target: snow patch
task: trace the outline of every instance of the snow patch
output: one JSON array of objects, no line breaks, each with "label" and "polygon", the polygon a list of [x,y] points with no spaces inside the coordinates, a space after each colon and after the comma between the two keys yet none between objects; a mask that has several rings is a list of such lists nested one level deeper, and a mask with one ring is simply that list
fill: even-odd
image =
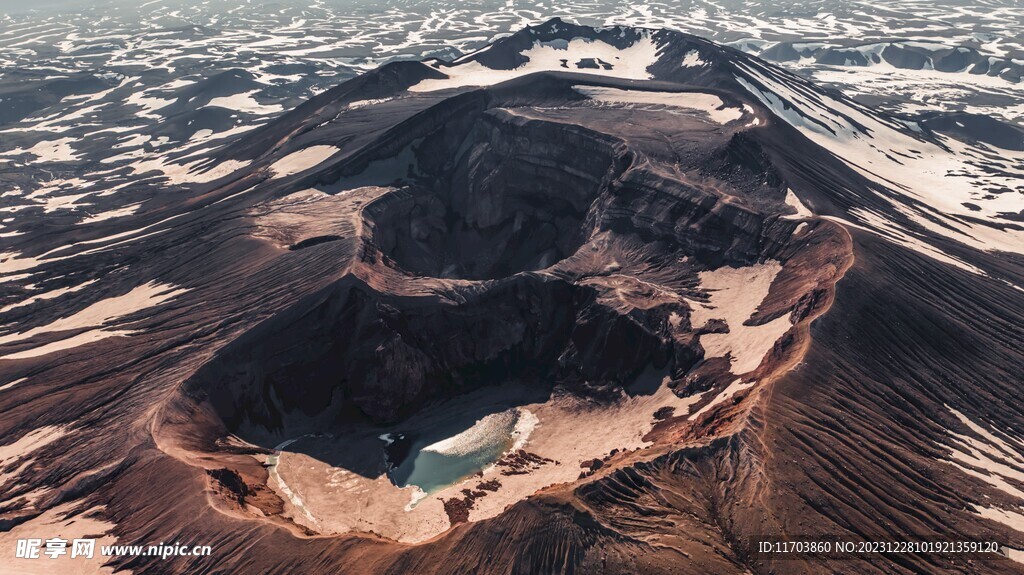
[{"label": "snow patch", "polygon": [[1024,501],[1024,492],[1013,483],[1024,483],[1024,441],[997,430],[987,430],[956,409],[946,406],[976,437],[948,431],[954,445],[949,446],[951,459],[947,461],[965,473],[980,480],[1009,495]]},{"label": "snow patch", "polygon": [[[618,78],[644,80],[652,77],[647,69],[657,61],[657,47],[649,34],[645,34],[627,48],[619,48],[605,42],[579,37],[567,41],[537,42],[521,54],[529,60],[513,70],[497,70],[487,67],[475,59],[451,65],[440,63],[434,64],[434,68],[446,74],[449,78],[424,80],[408,89],[413,92],[425,92],[470,86],[490,86],[535,72],[554,71],[594,74]],[[598,67],[581,67],[585,61],[596,63]]]},{"label": "snow patch", "polygon": [[572,88],[577,92],[599,103],[611,105],[624,105],[632,107],[647,107],[664,110],[685,110],[704,114],[716,123],[723,124],[740,119],[743,114],[742,108],[727,107],[719,97],[711,94],[698,92],[665,92],[621,89],[605,87],[576,85]]},{"label": "snow patch", "polygon": [[86,217],[81,220],[80,224],[88,224],[131,215],[138,211],[142,204],[139,203],[128,205],[120,208],[104,212],[93,214]]},{"label": "snow patch", "polygon": [[784,215],[782,219],[803,219],[815,216],[801,201],[791,189],[787,187],[787,193],[785,199],[785,204],[792,207],[796,210],[796,214],[790,215]]},{"label": "snow patch", "polygon": [[218,97],[211,99],[205,107],[221,107],[226,109],[258,115],[264,115],[277,113],[283,110],[283,106],[276,104],[268,105],[260,104],[253,96],[258,90],[227,96]]},{"label": "snow patch", "polygon": [[327,145],[316,145],[291,153],[273,163],[270,167],[273,177],[283,177],[293,175],[310,169],[322,163],[340,151],[338,147]]},{"label": "snow patch", "polygon": [[36,157],[36,162],[65,162],[79,160],[81,157],[70,144],[76,141],[74,138],[62,138],[55,140],[41,141],[29,148],[18,148],[2,154],[9,157],[25,154],[30,154]]},{"label": "snow patch", "polygon": [[229,175],[249,165],[249,161],[224,160],[209,168],[204,167],[207,160],[197,160],[193,162],[182,164],[159,158],[137,161],[129,165],[134,175],[142,175],[150,172],[157,171],[167,178],[168,182],[175,185],[208,183]]},{"label": "snow patch", "polygon": [[44,345],[0,356],[0,359],[18,359],[34,357],[78,346],[112,336],[131,335],[134,331],[105,329],[110,325],[116,323],[126,317],[174,299],[188,290],[173,285],[153,281],[137,287],[123,295],[100,300],[73,314],[63,317],[48,324],[20,332],[13,332],[0,336],[0,345],[4,345],[29,340],[37,335],[89,328],[97,328]]},{"label": "snow patch", "polygon": [[738,268],[726,267],[699,273],[701,289],[709,291],[709,301],[704,303],[687,299],[691,307],[691,325],[696,329],[702,328],[713,319],[725,320],[729,333],[708,333],[700,336],[699,341],[705,352],[705,358],[730,356],[732,374],[741,375],[755,370],[774,345],[792,326],[788,314],[764,324],[753,326],[745,324],[754,314],[767,295],[774,280],[783,268],[778,261],[770,260],[762,264]]},{"label": "snow patch", "polygon": [[707,65],[707,62],[701,59],[700,54],[697,50],[692,50],[686,53],[681,63],[681,67],[699,67]]},{"label": "snow patch", "polygon": [[375,105],[387,102],[394,98],[382,98],[380,99],[372,99],[362,100],[350,102],[347,106],[348,109],[356,109],[364,107],[369,106]]},{"label": "snow patch", "polygon": [[30,305],[38,301],[54,299],[68,293],[73,293],[81,290],[99,281],[94,279],[75,286],[65,287],[34,295],[24,300],[0,308],[0,314],[1,314],[16,308]]}]

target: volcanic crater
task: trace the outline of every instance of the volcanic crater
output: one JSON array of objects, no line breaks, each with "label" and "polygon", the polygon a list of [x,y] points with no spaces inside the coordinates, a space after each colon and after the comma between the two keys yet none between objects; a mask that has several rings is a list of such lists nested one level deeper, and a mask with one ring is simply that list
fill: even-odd
[{"label": "volcanic crater", "polygon": [[[848,240],[837,225],[791,217],[781,170],[750,131],[768,120],[753,103],[718,90],[590,77],[553,70],[486,88],[404,96],[393,120],[375,138],[346,153],[345,136],[313,143],[343,150],[328,166],[289,184],[290,191],[251,208],[257,237],[292,253],[282,258],[329,258],[337,278],[265,320],[227,345],[188,380],[186,411],[210,410],[188,433],[190,458],[213,464],[217,453],[196,447],[240,440],[258,448],[249,465],[232,460],[231,472],[278,495],[281,504],[242,503],[255,515],[276,517],[314,534],[368,534],[413,543],[433,538],[460,522],[485,520],[541,490],[563,489],[670,451],[680,440],[703,441],[739,429],[760,391],[800,353],[808,321],[823,310],[850,257]],[[340,112],[331,126],[367,112],[361,107]],[[443,482],[424,471],[446,469]],[[432,485],[407,484],[411,476]]]}]

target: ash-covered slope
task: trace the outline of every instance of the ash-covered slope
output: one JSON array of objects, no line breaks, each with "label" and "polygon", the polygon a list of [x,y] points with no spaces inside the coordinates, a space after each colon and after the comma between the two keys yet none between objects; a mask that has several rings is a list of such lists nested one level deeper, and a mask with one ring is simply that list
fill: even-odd
[{"label": "ash-covered slope", "polygon": [[1024,300],[1021,153],[944,126],[881,115],[740,52],[677,32],[576,26],[553,19],[453,61],[396,62],[341,84],[216,152],[176,165],[172,185],[130,215],[87,227],[25,222],[0,262],[7,279],[0,346],[2,429],[0,545],[53,526],[127,543],[194,542],[213,546],[213,556],[111,560],[134,572],[576,573],[1017,572],[1021,564],[994,554],[908,554],[787,557],[756,552],[759,540],[995,541],[1021,550],[1023,444],[1019,396]]}]

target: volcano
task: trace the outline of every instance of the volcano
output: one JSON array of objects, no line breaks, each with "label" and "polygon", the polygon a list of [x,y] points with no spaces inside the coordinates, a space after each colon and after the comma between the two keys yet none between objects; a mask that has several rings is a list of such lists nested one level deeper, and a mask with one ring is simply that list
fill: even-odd
[{"label": "volcano", "polygon": [[[151,573],[1024,573],[1024,256],[1024,162],[1019,128],[990,118],[936,113],[921,121],[880,113],[751,55],[676,31],[575,25],[556,19],[517,32],[454,60],[396,61],[342,83],[220,148],[157,162],[124,157],[110,169],[162,176],[163,191],[126,210],[101,193],[90,197],[98,216],[82,224],[62,226],[40,214],[4,239],[0,353],[0,542],[55,534],[133,546],[175,542],[212,547],[209,556],[96,557],[96,569]],[[997,542],[998,550],[961,552],[779,552],[772,544],[795,542]],[[262,104],[219,96],[215,86],[252,82],[234,73],[175,93],[174,107],[200,96],[210,110]]]}]

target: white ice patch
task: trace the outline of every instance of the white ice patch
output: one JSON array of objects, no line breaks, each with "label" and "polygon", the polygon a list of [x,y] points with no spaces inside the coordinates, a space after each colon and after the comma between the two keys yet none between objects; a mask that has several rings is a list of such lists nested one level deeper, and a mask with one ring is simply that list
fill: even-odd
[{"label": "white ice patch", "polygon": [[0,385],[0,391],[2,391],[13,388],[15,386],[25,382],[29,378],[23,377],[5,384]]},{"label": "white ice patch", "polygon": [[273,163],[270,167],[274,177],[283,177],[293,175],[305,171],[322,163],[340,151],[338,147],[327,145],[316,145],[291,153]]},{"label": "white ice patch", "polygon": [[152,136],[141,134],[138,134],[131,136],[124,141],[113,145],[112,148],[118,149],[125,148],[131,148],[141,146],[150,140]]},{"label": "white ice patch", "polygon": [[414,510],[418,503],[429,496],[423,489],[415,486],[410,486],[412,491],[411,492],[410,500],[403,510],[408,513]]},{"label": "white ice patch", "polygon": [[277,104],[267,105],[261,104],[255,100],[253,96],[258,90],[248,92],[215,98],[210,100],[206,107],[220,107],[235,111],[259,115],[264,115],[277,113],[283,110],[283,106]]},{"label": "white ice patch", "polygon": [[28,457],[35,451],[50,444],[65,435],[63,428],[56,426],[44,426],[27,433],[14,442],[0,446],[0,468],[6,467],[10,464]]},{"label": "white ice patch", "polygon": [[154,113],[169,106],[176,101],[172,99],[165,99],[146,96],[143,90],[129,96],[125,101],[126,104],[140,106],[141,110],[136,112],[136,116],[156,120],[163,120],[161,115]]},{"label": "white ice patch", "polygon": [[783,216],[784,219],[803,219],[811,217],[814,215],[800,200],[793,191],[792,189],[787,188],[787,193],[785,199],[785,203],[796,210],[796,214]]},{"label": "white ice patch", "polygon": [[525,447],[532,433],[539,423],[539,418],[532,412],[525,408],[520,408],[516,423],[512,433],[513,440],[513,444],[510,451],[517,451]]},{"label": "white ice patch", "polygon": [[133,335],[133,331],[125,330],[92,329],[70,337],[18,352],[0,356],[0,360],[12,360],[38,357],[61,351],[78,347],[115,336],[121,337]]},{"label": "white ice patch", "polygon": [[140,203],[136,203],[112,210],[89,215],[81,220],[80,224],[88,224],[132,215],[138,211],[142,204]]},{"label": "white ice patch", "polygon": [[[957,410],[946,407],[967,427],[979,437],[974,437],[953,432],[948,432],[954,441],[954,446],[950,447],[951,455],[950,462],[966,473],[981,480],[1011,496],[1020,499],[1024,502],[1024,491],[1006,481],[1011,480],[1024,483],[1024,441],[1003,432],[987,430]],[[998,437],[994,433],[998,433],[1004,437]]]},{"label": "white ice patch", "polygon": [[202,159],[183,164],[176,163],[166,159],[158,158],[137,161],[129,165],[134,175],[140,175],[156,171],[160,172],[170,183],[175,185],[208,183],[229,175],[249,165],[249,161],[224,160],[209,168],[205,165],[209,160]]},{"label": "white ice patch", "polygon": [[0,308],[0,314],[5,313],[15,308],[30,305],[38,301],[53,299],[57,298],[68,293],[73,293],[81,290],[99,281],[94,279],[82,283],[77,285],[53,290],[46,292],[34,295],[24,300]]},{"label": "white ice patch", "polygon": [[[451,457],[463,457],[486,450],[490,446],[503,441],[512,434],[517,434],[515,440],[524,445],[536,421],[536,417],[527,411],[528,417],[524,419],[524,415],[518,409],[510,409],[498,413],[490,414],[480,419],[471,427],[458,434],[424,447],[422,451],[432,452]],[[523,424],[519,425],[522,418]]]},{"label": "white ice patch", "polygon": [[48,197],[41,200],[42,205],[45,213],[51,213],[60,209],[75,209],[89,204],[79,204],[78,201],[92,194],[89,193],[83,193],[81,194],[74,194]]},{"label": "white ice patch", "polygon": [[[955,444],[950,448],[951,458],[949,462],[965,473],[982,481],[1018,500],[1024,505],[1024,492],[1013,483],[1024,482],[1024,439],[999,430],[988,430],[972,420],[958,410],[946,406],[976,437],[948,431]],[[986,518],[1003,524],[1020,532],[1024,532],[1024,507],[1019,506],[1015,509],[974,505],[975,512]]]},{"label": "white ice patch", "polygon": [[81,157],[70,144],[76,141],[74,138],[61,138],[56,140],[41,141],[29,148],[18,148],[4,153],[3,156],[16,156],[24,154],[30,154],[36,157],[35,162],[65,162],[78,160]]},{"label": "white ice patch", "polygon": [[[448,66],[438,63],[433,66],[449,77],[445,79],[427,79],[410,88],[414,92],[427,92],[451,88],[493,85],[532,73],[548,71],[555,71],[594,74],[618,78],[644,80],[652,77],[647,69],[657,61],[657,46],[646,30],[639,39],[626,48],[619,48],[604,42],[578,37],[568,41],[543,42],[535,41],[532,47],[521,54],[529,60],[513,70],[497,70],[486,67],[475,59]],[[597,62],[598,68],[584,68],[579,65],[585,61]]]},{"label": "white ice patch", "polygon": [[63,317],[46,325],[19,332],[10,332],[0,336],[0,346],[27,340],[42,334],[90,328],[95,328],[68,338],[33,348],[0,356],[0,359],[19,359],[39,356],[117,335],[129,335],[135,332],[128,330],[113,330],[108,328],[125,317],[140,311],[148,309],[171,300],[187,291],[171,284],[165,284],[154,281],[137,287],[123,295],[100,300],[71,315]]},{"label": "white ice patch", "polygon": [[682,67],[699,67],[707,65],[707,62],[701,59],[699,52],[696,50],[692,50],[686,53],[681,63]]},{"label": "white ice patch", "polygon": [[[37,451],[51,444],[66,435],[66,426],[47,425],[30,431],[11,443],[4,445],[0,445],[0,486],[17,482],[22,472],[30,467],[34,459],[33,454]],[[34,495],[29,495],[25,497],[30,501],[36,499]],[[7,384],[2,389],[10,388],[14,384]],[[45,492],[49,488],[44,488],[35,495]],[[14,468],[7,472],[1,471],[8,468]]]},{"label": "white ice patch", "polygon": [[[2,252],[0,255],[0,274],[6,275],[34,268],[45,263],[42,258],[30,256],[24,256],[18,252]],[[7,282],[16,281],[17,277],[5,277],[2,281]],[[20,277],[24,277],[32,274],[25,274]]]},{"label": "white ice patch", "polygon": [[631,90],[593,86],[575,85],[574,90],[596,102],[607,105],[620,105],[642,109],[644,108],[663,111],[682,110],[699,113],[706,116],[716,123],[723,124],[740,119],[743,114],[743,109],[735,107],[727,107],[717,95],[699,92],[670,92]]},{"label": "white ice patch", "polygon": [[741,375],[755,370],[774,345],[793,325],[787,314],[762,325],[751,326],[744,323],[752,317],[768,294],[772,283],[782,269],[780,262],[771,260],[761,264],[738,268],[724,267],[711,271],[699,272],[700,288],[709,292],[709,300],[707,304],[687,299],[691,307],[691,325],[697,330],[713,319],[724,320],[728,326],[729,333],[710,333],[701,335],[699,340],[707,358],[731,356],[731,373]]},{"label": "white ice patch", "polygon": [[372,99],[362,100],[350,102],[347,106],[348,109],[356,109],[364,107],[369,106],[375,105],[387,102],[394,98],[382,98],[380,99]]},{"label": "white ice patch", "polygon": [[[68,575],[114,575],[114,567],[103,565],[109,560],[99,550],[117,543],[117,537],[111,534],[116,525],[96,518],[95,514],[102,510],[102,506],[88,508],[82,500],[64,502],[12,527],[8,531],[0,532],[0,547],[13,550],[19,541],[34,539],[45,540],[56,536],[68,542],[64,554],[51,557],[43,555],[36,559],[16,558],[12,552],[5,561],[4,572],[25,575],[43,575],[53,573]],[[93,556],[79,554],[73,558],[68,551],[74,547],[70,542],[77,539],[95,539]],[[24,497],[34,503],[43,491],[38,489]]]},{"label": "white ice patch", "polygon": [[1024,533],[1024,515],[1019,511],[1008,510],[995,507],[988,507],[973,505],[976,512],[986,518],[1003,524],[1023,533]]}]

